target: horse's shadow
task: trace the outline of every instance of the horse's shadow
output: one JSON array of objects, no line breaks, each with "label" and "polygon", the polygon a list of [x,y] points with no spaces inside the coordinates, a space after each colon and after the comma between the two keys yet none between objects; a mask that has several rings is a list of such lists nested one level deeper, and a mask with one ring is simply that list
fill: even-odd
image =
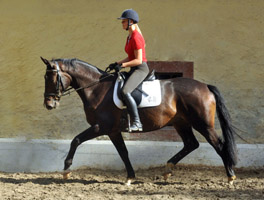
[{"label": "horse's shadow", "polygon": [[124,184],[123,182],[117,181],[106,180],[104,181],[92,180],[74,179],[70,179],[66,180],[55,178],[22,178],[18,179],[10,178],[5,178],[1,177],[0,180],[0,182],[5,183],[9,183],[17,185],[21,184],[30,183],[41,185],[60,184],[75,183],[79,183],[85,185],[95,184],[98,183],[117,184],[117,185]]},{"label": "horse's shadow", "polygon": [[[125,180],[120,180],[120,181],[108,179],[109,180],[104,180],[100,181],[95,179],[80,179],[72,178],[65,180],[61,178],[46,177],[26,178],[18,178],[18,179],[10,177],[0,177],[0,182],[5,183],[14,184],[16,185],[30,183],[41,185],[61,184],[65,184],[78,183],[85,185],[98,184],[98,183],[107,184],[124,185],[125,184]],[[253,178],[261,178],[263,173],[263,169],[254,169],[250,170],[250,174],[247,170],[238,169],[237,171],[238,177],[242,179]],[[166,181],[162,181],[161,178],[157,180],[153,180],[153,184],[161,186],[172,185],[180,185],[184,184],[183,182],[174,180]],[[145,183],[145,181],[140,179],[138,180],[136,179],[132,181],[131,185],[136,185]],[[143,178],[145,177],[143,174]]]}]

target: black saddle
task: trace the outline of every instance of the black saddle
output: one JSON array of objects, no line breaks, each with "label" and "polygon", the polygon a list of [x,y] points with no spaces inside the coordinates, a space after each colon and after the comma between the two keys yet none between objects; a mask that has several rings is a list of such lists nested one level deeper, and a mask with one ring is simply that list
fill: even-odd
[{"label": "black saddle", "polygon": [[[147,76],[132,93],[132,97],[134,98],[137,105],[139,105],[142,99],[142,94],[147,96],[149,95],[142,90],[142,85],[144,81],[154,81],[156,79],[155,74],[155,70],[152,70]],[[120,80],[118,84],[117,91],[118,98],[122,100],[123,102],[122,93],[121,95],[122,88],[129,77],[131,75],[127,72],[120,72],[118,77]]]}]

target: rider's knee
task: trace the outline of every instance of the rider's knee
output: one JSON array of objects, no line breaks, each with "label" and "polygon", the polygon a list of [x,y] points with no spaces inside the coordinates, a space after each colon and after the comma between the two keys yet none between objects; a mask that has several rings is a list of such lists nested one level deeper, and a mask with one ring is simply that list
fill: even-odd
[{"label": "rider's knee", "polygon": [[121,92],[121,95],[122,99],[126,99],[127,97],[130,93],[129,91],[123,88]]},{"label": "rider's knee", "polygon": [[124,96],[128,94],[130,92],[125,88],[124,87],[121,91],[122,96]]}]

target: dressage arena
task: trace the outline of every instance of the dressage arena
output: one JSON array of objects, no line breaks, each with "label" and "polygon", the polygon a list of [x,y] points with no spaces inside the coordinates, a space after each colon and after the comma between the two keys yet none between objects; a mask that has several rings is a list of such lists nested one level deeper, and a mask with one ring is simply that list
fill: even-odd
[{"label": "dressage arena", "polygon": [[[169,199],[208,200],[264,200],[264,103],[263,99],[264,89],[264,52],[263,43],[264,1],[256,0],[170,0],[163,1],[135,0],[102,0],[76,1],[62,0],[53,1],[33,0],[1,0],[0,5],[0,118],[0,200],[91,200],[146,200],[165,200]],[[188,155],[176,165],[171,177],[165,182],[163,178],[166,162],[184,147],[181,140],[172,140],[170,132],[165,139],[158,135],[144,135],[141,140],[127,133],[122,133],[129,153],[130,160],[135,170],[136,178],[129,186],[125,184],[127,175],[124,164],[108,136],[102,136],[84,143],[78,147],[73,162],[69,179],[64,180],[62,175],[64,163],[72,139],[78,134],[88,128],[82,102],[76,92],[61,98],[60,107],[55,110],[49,111],[43,107],[44,78],[46,67],[40,59],[40,55],[49,60],[56,58],[77,58],[104,70],[110,63],[123,59],[125,55],[124,49],[127,32],[122,30],[120,21],[116,19],[126,8],[132,8],[138,12],[140,17],[139,26],[146,41],[147,61],[184,62],[193,62],[193,78],[206,84],[216,86],[221,92],[237,132],[245,141],[235,135],[238,151],[238,164],[233,168],[237,178],[233,184],[228,184],[226,172],[221,159],[201,134],[194,133],[200,143],[200,147]],[[216,131],[218,135],[222,132],[216,117]]]},{"label": "dressage arena", "polygon": [[[68,149],[69,141],[62,142],[54,141],[40,141],[36,140],[30,141],[5,140],[1,139],[1,160],[0,167],[6,171],[48,171],[52,172],[27,173],[19,172],[0,172],[0,191],[1,199],[56,199],[60,200],[69,199],[105,199],[122,200],[128,198],[133,200],[146,199],[248,199],[264,199],[264,172],[262,159],[255,158],[251,155],[259,155],[263,152],[264,146],[259,144],[253,152],[253,146],[243,145],[238,146],[240,156],[238,166],[235,170],[237,178],[232,185],[228,184],[226,174],[219,157],[209,145],[202,143],[199,149],[188,156],[183,162],[188,164],[177,164],[171,177],[165,182],[163,176],[166,167],[145,167],[152,165],[158,165],[162,166],[171,155],[182,147],[181,143],[175,142],[167,143],[158,142],[147,144],[150,142],[126,142],[130,153],[131,160],[136,170],[136,178],[129,187],[126,183],[126,173],[122,162],[110,141],[90,141],[80,147],[77,152],[69,179],[65,181],[62,177],[62,172],[63,160]],[[207,166],[213,163],[219,167]],[[93,167],[81,167],[86,165]],[[257,167],[248,167],[253,165]]]},{"label": "dressage arena", "polygon": [[178,165],[175,169],[172,177],[165,183],[161,175],[165,168],[153,168],[146,170],[140,170],[136,171],[137,179],[129,186],[124,184],[126,175],[125,171],[118,171],[110,170],[106,171],[95,169],[81,169],[72,172],[71,177],[67,180],[63,180],[60,173],[0,173],[0,193],[1,199],[25,199],[41,199],[76,200],[87,199],[102,200],[106,199],[119,200],[127,199],[136,200],[140,200],[144,199],[148,200],[171,199],[183,200],[192,199],[197,199],[201,200],[205,199],[212,200],[220,199],[257,200],[264,199],[264,170],[250,169],[236,169],[237,179],[232,187],[227,183],[223,167],[212,167],[184,165]]}]

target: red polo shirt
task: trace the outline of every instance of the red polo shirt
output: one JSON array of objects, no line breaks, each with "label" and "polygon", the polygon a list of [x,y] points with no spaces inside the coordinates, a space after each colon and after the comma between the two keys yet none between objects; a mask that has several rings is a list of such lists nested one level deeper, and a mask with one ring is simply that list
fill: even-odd
[{"label": "red polo shirt", "polygon": [[145,41],[142,35],[136,30],[134,30],[132,34],[130,40],[128,36],[127,41],[125,46],[125,50],[128,55],[129,61],[135,59],[134,49],[135,50],[143,49],[142,50],[142,60],[143,62],[147,62],[145,51]]}]

